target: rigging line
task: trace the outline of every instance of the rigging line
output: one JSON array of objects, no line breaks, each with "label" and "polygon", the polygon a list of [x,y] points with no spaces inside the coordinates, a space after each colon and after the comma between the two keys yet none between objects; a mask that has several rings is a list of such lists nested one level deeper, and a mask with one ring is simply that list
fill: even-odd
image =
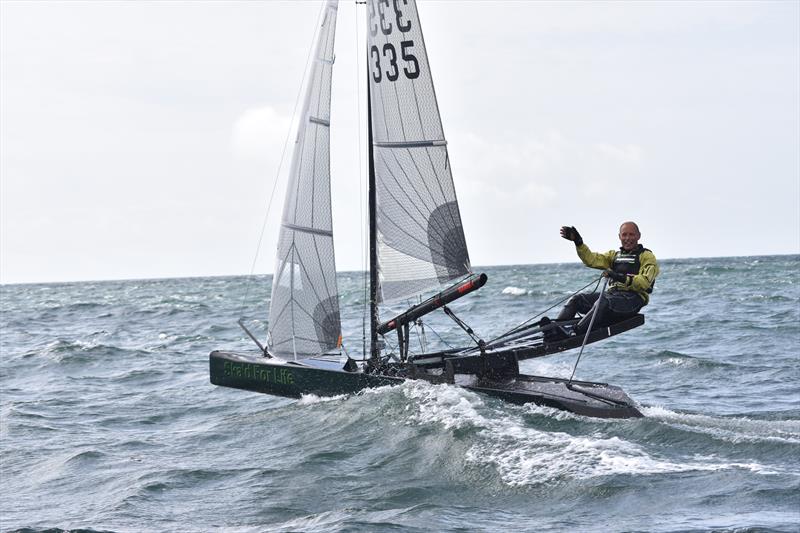
[{"label": "rigging line", "polygon": [[436,335],[439,340],[449,348],[453,349],[453,346],[451,345],[440,336],[436,330],[432,327],[430,323],[429,323],[427,327],[430,330]]},{"label": "rigging line", "polygon": [[601,302],[603,298],[606,287],[608,283],[608,277],[604,278],[603,286],[599,294],[599,296],[594,305],[591,319],[582,343],[580,351],[569,380],[567,384],[568,388],[571,384],[573,379],[579,362],[587,342],[600,307]]},{"label": "rigging line", "polygon": [[[594,279],[576,291],[562,299],[556,302],[546,309],[528,319],[516,326],[503,333],[497,337],[487,342],[487,346],[518,330],[536,318],[540,316],[579,293],[591,285],[596,283],[598,286],[603,277],[599,275],[598,279]],[[593,292],[597,290],[596,286]]]},{"label": "rigging line", "polygon": [[[417,336],[418,341],[420,345],[420,353],[424,353],[426,348],[423,341],[424,333],[422,322],[422,316],[413,321],[414,326],[414,330]],[[416,305],[422,304],[422,297],[420,294],[417,299],[418,300]],[[422,333],[419,332],[422,331]]]},{"label": "rigging line", "polygon": [[[252,264],[245,285],[245,291],[239,311],[238,316],[242,316],[249,294],[252,283],[253,274],[259,255],[262,242],[278,182],[283,165],[289,141],[291,137],[292,130],[291,124],[289,129],[286,136],[271,192],[269,198],[266,212],[263,219]],[[319,23],[325,12],[327,6],[323,5],[318,16],[318,22],[314,29],[311,37],[312,41],[307,56],[306,65],[301,80],[300,88],[297,94],[292,115],[291,123],[294,124],[296,118],[297,110],[301,94],[303,94],[303,85],[308,75],[310,70],[309,66],[314,48],[314,41]],[[275,282],[273,274],[273,284]]]},{"label": "rigging line", "polygon": [[[418,326],[415,321],[413,330],[416,334],[417,340],[420,346],[420,353],[424,353],[424,349],[420,333],[419,332]],[[407,340],[408,345],[410,346],[410,340]]]}]

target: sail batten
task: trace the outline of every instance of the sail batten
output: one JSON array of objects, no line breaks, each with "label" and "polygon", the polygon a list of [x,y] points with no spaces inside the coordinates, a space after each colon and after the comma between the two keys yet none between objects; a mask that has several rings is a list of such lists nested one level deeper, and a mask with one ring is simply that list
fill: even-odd
[{"label": "sail batten", "polygon": [[383,301],[406,298],[450,283],[472,273],[447,152],[447,144],[442,125],[415,1],[389,2],[382,0],[368,0],[368,51],[371,104],[370,117],[373,130],[372,146],[376,193],[376,235],[379,282],[379,298]]},{"label": "sail batten", "polygon": [[287,223],[283,223],[282,227],[296,231],[308,233],[325,236],[333,236],[333,232],[328,230],[317,229],[312,227],[299,226]]},{"label": "sail batten", "polygon": [[436,140],[403,141],[391,142],[375,142],[374,146],[385,148],[410,148],[417,147],[440,146],[447,146],[447,141],[443,139],[438,139]]},{"label": "sail batten", "polygon": [[320,125],[328,127],[330,126],[330,122],[327,120],[322,119],[312,116],[309,117],[309,122]]},{"label": "sail batten", "polygon": [[272,354],[288,359],[302,359],[332,350],[339,345],[341,327],[336,278],[331,207],[330,164],[330,126],[331,82],[338,0],[327,0],[321,24],[317,34],[314,59],[311,64],[291,162],[278,243],[270,309],[268,349]]}]

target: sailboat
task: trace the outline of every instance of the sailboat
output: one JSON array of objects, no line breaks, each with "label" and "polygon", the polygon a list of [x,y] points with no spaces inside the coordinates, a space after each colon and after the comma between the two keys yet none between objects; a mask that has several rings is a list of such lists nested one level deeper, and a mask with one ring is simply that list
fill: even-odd
[{"label": "sailboat", "polygon": [[[213,351],[210,355],[210,381],[216,385],[287,397],[353,394],[365,389],[418,380],[461,387],[517,404],[534,403],[593,417],[618,418],[642,417],[641,412],[621,388],[609,384],[521,374],[518,362],[597,342],[644,323],[643,315],[636,315],[611,326],[593,330],[582,338],[572,336],[548,343],[547,328],[570,328],[575,321],[525,323],[486,343],[446,305],[484,286],[488,276],[472,271],[451,169],[450,160],[415,0],[367,0],[367,123],[369,242],[369,352],[359,361],[340,354],[342,342],[331,211],[330,140],[331,86],[338,1],[325,1],[297,129],[279,233],[271,297],[267,341],[263,345],[240,319],[239,323],[258,347],[258,352]],[[423,315],[441,308],[470,339],[469,346],[432,353],[410,354],[409,331]],[[397,315],[380,321],[380,304],[405,300],[430,292],[437,293]],[[398,343],[396,349],[386,350],[388,334]]]}]

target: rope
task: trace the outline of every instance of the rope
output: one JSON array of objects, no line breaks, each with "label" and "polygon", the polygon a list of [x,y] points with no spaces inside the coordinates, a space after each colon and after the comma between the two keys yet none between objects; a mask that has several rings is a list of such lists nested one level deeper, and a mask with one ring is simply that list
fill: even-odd
[{"label": "rope", "polygon": [[518,325],[503,333],[497,337],[487,342],[487,346],[518,330],[532,321],[542,315],[576,295],[591,285],[595,283],[597,284],[592,292],[596,291],[599,284],[603,277],[601,276],[594,280],[594,279],[576,291],[555,303],[543,311],[526,320]]},{"label": "rope", "polygon": [[571,384],[574,376],[585,346],[588,340],[588,338],[597,315],[597,311],[603,298],[604,292],[608,282],[608,278],[604,278],[603,288],[602,289],[599,296],[594,305],[591,319],[583,341],[579,355],[574,366],[572,374],[567,384],[568,388]]},{"label": "rope", "polygon": [[[291,125],[285,139],[277,171],[276,172],[265,215],[263,219],[255,252],[250,271],[246,281],[245,292],[238,314],[241,318],[242,317],[252,284],[253,275],[260,252],[262,242],[278,182],[283,165],[289,141],[292,131]],[[293,110],[291,124],[295,123],[297,109],[306,79],[310,70],[310,64],[314,48],[314,41],[317,29],[321,22],[323,13],[325,12],[326,7],[324,3],[318,16],[318,23],[314,28],[311,39],[311,44],[307,56],[306,64],[301,81],[300,88],[297,94]]]},{"label": "rope", "polygon": [[442,343],[446,345],[449,349],[454,349],[452,345],[451,345],[442,338],[430,324],[427,325],[428,329],[430,329]]}]

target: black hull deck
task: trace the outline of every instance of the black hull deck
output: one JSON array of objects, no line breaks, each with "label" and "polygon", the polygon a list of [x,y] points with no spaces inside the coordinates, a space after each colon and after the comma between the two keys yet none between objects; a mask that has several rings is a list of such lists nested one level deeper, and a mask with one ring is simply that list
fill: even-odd
[{"label": "black hull deck", "polygon": [[212,384],[285,397],[298,398],[305,394],[328,396],[356,393],[367,388],[400,384],[409,379],[423,379],[434,382],[446,382],[516,404],[534,403],[587,416],[606,418],[631,418],[643,416],[623,390],[616,386],[600,383],[573,381],[569,385],[565,379],[517,374],[511,376],[488,378],[473,374],[454,374],[447,380],[430,374],[399,376],[366,373],[360,369],[351,372],[343,370],[340,362],[323,359],[308,359],[299,364],[253,354],[215,351],[210,354],[210,379]]}]

